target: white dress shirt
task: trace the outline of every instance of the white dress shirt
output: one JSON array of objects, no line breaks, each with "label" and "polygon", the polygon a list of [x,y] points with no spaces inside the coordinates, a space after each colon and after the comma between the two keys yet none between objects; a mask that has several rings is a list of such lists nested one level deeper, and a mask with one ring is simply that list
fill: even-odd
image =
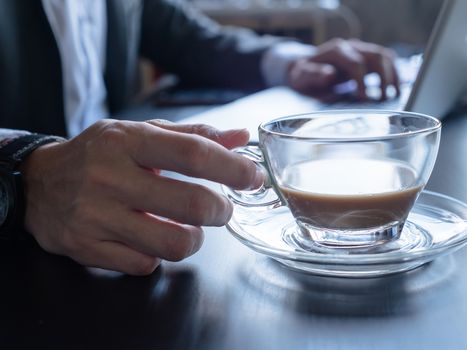
[{"label": "white dress shirt", "polygon": [[64,92],[64,98],[65,116],[68,135],[72,137],[77,135],[84,129],[100,119],[109,115],[106,100],[107,94],[104,79],[106,52],[107,21],[105,0],[42,0],[42,4],[55,37],[61,58]]}]

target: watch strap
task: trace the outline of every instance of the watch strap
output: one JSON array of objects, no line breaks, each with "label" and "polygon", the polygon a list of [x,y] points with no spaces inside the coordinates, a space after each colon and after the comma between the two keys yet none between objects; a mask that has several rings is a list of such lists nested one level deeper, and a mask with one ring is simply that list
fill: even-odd
[{"label": "watch strap", "polygon": [[64,142],[66,139],[56,136],[33,133],[9,139],[5,139],[0,142],[0,161],[5,165],[9,165],[11,169],[16,167],[21,162],[33,151],[39,147],[48,143],[55,142]]}]

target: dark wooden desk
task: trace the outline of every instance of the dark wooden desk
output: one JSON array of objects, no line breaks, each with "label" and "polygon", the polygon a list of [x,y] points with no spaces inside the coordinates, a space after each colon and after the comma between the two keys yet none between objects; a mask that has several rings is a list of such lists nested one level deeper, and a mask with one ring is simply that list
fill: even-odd
[{"label": "dark wooden desk", "polygon": [[[199,253],[183,262],[165,263],[151,276],[139,278],[84,268],[66,258],[49,255],[33,244],[0,244],[0,349],[237,349],[241,350],[256,349],[467,349],[467,248],[439,259],[428,265],[411,272],[373,279],[344,279],[306,276],[286,270],[274,262],[251,251],[232,237],[225,228],[207,228],[205,245]],[[467,201],[467,115],[445,120],[439,157],[428,188]]]}]

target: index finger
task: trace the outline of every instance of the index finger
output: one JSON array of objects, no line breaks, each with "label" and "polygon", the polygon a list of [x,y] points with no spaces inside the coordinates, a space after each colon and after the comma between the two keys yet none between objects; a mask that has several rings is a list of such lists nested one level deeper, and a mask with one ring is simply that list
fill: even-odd
[{"label": "index finger", "polygon": [[264,175],[252,161],[202,136],[162,129],[146,123],[138,134],[131,138],[129,148],[131,156],[137,164],[143,167],[161,169],[173,171],[194,177],[202,178],[224,184],[239,189],[259,187],[263,183]]},{"label": "index finger", "polygon": [[181,124],[159,119],[145,120],[145,122],[164,129],[183,133],[200,135],[213,141],[229,149],[245,145],[248,141],[250,136],[248,130],[244,128],[240,129],[219,130],[209,125],[203,124]]}]

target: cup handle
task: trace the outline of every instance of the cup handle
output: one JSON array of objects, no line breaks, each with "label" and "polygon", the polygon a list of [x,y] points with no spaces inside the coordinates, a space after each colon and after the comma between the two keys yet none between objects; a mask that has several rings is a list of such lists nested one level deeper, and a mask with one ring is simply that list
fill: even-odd
[{"label": "cup handle", "polygon": [[237,148],[232,151],[240,154],[256,163],[257,166],[262,169],[266,176],[265,182],[260,188],[253,190],[236,190],[224,185],[221,186],[223,193],[233,202],[244,207],[266,207],[269,209],[278,207],[283,205],[283,201],[280,196],[275,191],[272,185],[273,178],[261,150],[258,146],[250,145]]}]

